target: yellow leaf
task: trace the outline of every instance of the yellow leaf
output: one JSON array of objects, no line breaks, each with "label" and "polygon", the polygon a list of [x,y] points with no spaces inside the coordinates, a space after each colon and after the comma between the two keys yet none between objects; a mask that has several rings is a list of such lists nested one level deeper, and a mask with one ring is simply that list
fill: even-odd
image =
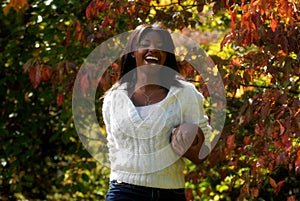
[{"label": "yellow leaf", "polygon": [[245,91],[244,93],[244,87],[243,86],[239,86],[241,87],[237,89],[236,92],[235,96],[236,98],[240,98],[244,95]]},{"label": "yellow leaf", "polygon": [[158,5],[164,6],[168,5],[172,2],[169,0],[160,0],[160,4]]}]

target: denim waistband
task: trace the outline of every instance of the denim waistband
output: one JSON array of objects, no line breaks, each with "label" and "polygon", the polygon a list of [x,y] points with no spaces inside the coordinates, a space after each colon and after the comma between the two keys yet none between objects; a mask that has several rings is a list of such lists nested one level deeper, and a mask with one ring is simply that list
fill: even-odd
[{"label": "denim waistband", "polygon": [[130,188],[142,188],[146,189],[159,190],[184,190],[184,188],[180,188],[172,189],[161,188],[153,187],[143,186],[132,184],[127,183],[120,180],[111,180],[110,183],[112,185],[122,185],[126,186]]},{"label": "denim waistband", "polygon": [[163,201],[167,200],[178,201],[185,201],[185,192],[184,188],[178,189],[172,189],[156,188],[144,186],[141,186],[127,183],[117,180],[114,180],[110,181],[110,187],[108,192],[106,201],[124,200],[145,201]]}]

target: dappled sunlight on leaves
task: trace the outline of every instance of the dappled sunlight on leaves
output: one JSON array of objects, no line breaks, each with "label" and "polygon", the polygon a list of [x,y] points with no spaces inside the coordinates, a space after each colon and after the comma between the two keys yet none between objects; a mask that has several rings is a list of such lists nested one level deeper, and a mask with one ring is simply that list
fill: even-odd
[{"label": "dappled sunlight on leaves", "polygon": [[[118,48],[122,48],[120,41],[114,41],[105,48],[112,51],[101,50],[98,55],[104,55],[100,63],[94,64],[79,76],[78,86],[74,86],[74,82],[82,63],[92,50],[108,38],[135,28],[139,24],[160,21],[172,32],[179,32],[195,41],[207,52],[214,63],[209,72],[213,74],[218,70],[223,80],[227,98],[226,123],[219,141],[210,156],[201,165],[195,165],[188,162],[184,173],[186,177],[186,197],[190,200],[278,200],[295,201],[299,199],[300,161],[300,55],[299,2],[292,0],[256,0],[244,1],[224,0],[218,1],[190,0],[180,1],[176,0],[110,1],[93,0],[75,1],[44,1],[11,0],[2,2],[0,17],[1,80],[0,85],[1,96],[0,131],[0,200],[19,200],[103,200],[108,187],[109,169],[96,162],[83,147],[75,130],[72,115],[72,90],[78,90],[83,97],[89,97],[90,88],[97,86],[96,98],[98,118],[103,134],[105,130],[101,115],[102,94],[118,79],[120,67],[118,61],[104,61]],[[191,53],[189,61],[179,60],[181,74],[195,84],[208,100],[205,104],[209,105],[208,80],[192,68],[189,62],[204,62]],[[93,73],[101,65],[110,66],[101,78]],[[85,126],[81,133],[89,132],[89,137],[97,137],[93,126]],[[183,55],[176,55],[182,59],[190,52],[181,48]],[[91,111],[87,108],[76,108],[80,111]],[[215,108],[223,108],[218,104]]]}]

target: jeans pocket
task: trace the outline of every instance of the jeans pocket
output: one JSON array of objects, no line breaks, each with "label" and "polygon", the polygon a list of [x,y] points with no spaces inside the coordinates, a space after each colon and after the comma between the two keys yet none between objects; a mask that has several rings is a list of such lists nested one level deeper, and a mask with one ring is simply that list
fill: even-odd
[{"label": "jeans pocket", "polygon": [[118,200],[122,201],[135,200],[141,201],[148,200],[149,195],[151,198],[151,190],[149,194],[148,190],[143,187],[141,187],[134,185],[118,181],[119,180],[112,180],[110,183],[110,187],[106,196],[106,201],[114,201]]},{"label": "jeans pocket", "polygon": [[116,180],[111,180],[110,183],[108,191],[106,195],[106,201],[115,201],[128,200],[126,195],[129,193],[127,192],[131,190],[126,187],[126,184]]}]

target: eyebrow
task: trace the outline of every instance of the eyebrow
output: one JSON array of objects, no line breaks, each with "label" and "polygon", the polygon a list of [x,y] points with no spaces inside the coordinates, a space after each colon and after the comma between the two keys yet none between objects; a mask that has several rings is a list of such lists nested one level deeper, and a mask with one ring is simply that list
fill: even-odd
[{"label": "eyebrow", "polygon": [[[147,42],[149,42],[153,39],[147,39],[145,38],[141,40],[140,43]],[[156,42],[163,43],[163,40],[161,39],[156,40],[158,41],[154,41]]]}]

